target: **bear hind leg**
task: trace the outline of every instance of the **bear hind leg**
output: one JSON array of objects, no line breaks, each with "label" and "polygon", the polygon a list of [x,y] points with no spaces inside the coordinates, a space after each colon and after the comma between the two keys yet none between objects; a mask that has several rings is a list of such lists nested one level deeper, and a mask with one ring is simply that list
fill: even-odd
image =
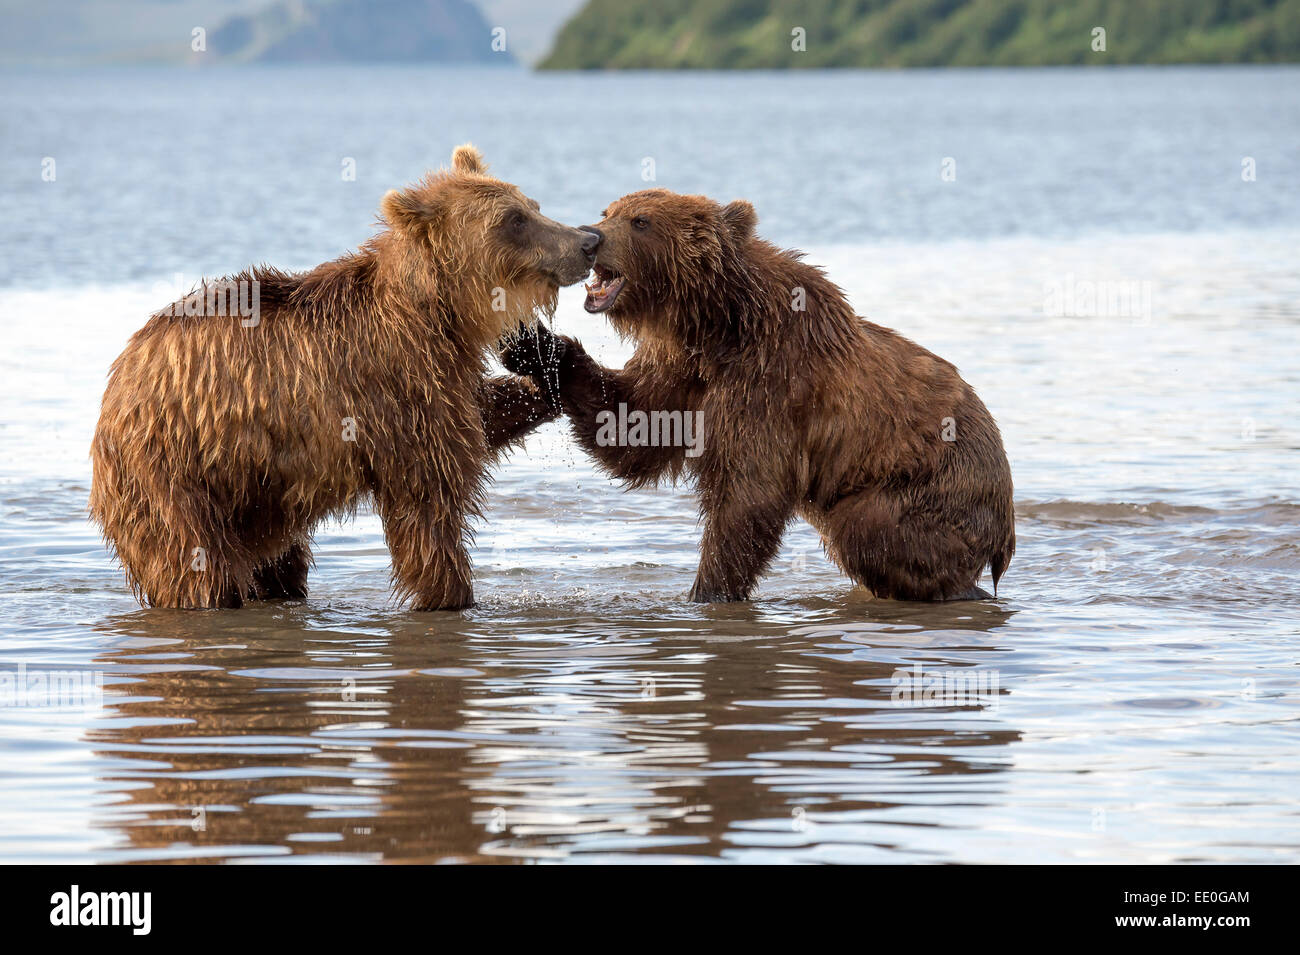
[{"label": "bear hind leg", "polygon": [[957,529],[942,521],[907,510],[903,503],[888,493],[863,491],[836,504],[819,524],[829,556],[851,577],[879,598],[920,601],[983,600],[992,597],[977,584],[986,562]]},{"label": "bear hind leg", "polygon": [[282,553],[263,562],[254,572],[249,597],[255,600],[302,599],[307,596],[307,576],[312,563],[310,550],[306,544],[296,541]]},{"label": "bear hind leg", "polygon": [[[240,582],[251,577],[251,571],[243,558],[233,558],[218,547],[190,546],[172,538],[164,532],[150,538],[153,542],[164,541],[148,554],[125,555],[121,544],[117,548],[135,592],[147,606],[158,608],[191,609],[237,609],[243,606],[247,585]],[[141,549],[128,547],[127,551]]]}]

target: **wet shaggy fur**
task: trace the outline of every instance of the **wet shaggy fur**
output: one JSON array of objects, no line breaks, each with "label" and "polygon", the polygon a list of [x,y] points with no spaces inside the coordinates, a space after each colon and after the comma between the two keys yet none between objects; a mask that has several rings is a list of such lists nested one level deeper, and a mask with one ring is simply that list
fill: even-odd
[{"label": "wet shaggy fur", "polygon": [[489,177],[477,151],[465,145],[454,152],[452,167],[383,198],[386,227],[356,252],[297,275],[262,266],[232,277],[259,285],[257,321],[230,314],[185,315],[183,306],[163,310],[134,335],[111,369],[92,449],[91,515],[122,562],[134,593],[146,605],[183,608],[238,607],[245,599],[305,596],[312,530],[326,517],[350,515],[368,495],[383,522],[397,596],[413,598],[415,609],[456,609],[473,602],[466,519],[477,513],[490,455],[551,413],[530,382],[508,378],[484,380],[485,352],[507,328],[553,308],[558,285],[580,280],[591,264],[585,234],[545,219],[516,187]]},{"label": "wet shaggy fur", "polygon": [[[995,421],[953,365],[890,330],[856,317],[842,292],[818,269],[754,236],[757,217],[746,201],[722,206],[706,198],[650,189],[615,201],[596,228],[605,235],[597,254],[596,277],[622,276],[625,284],[606,314],[616,330],[638,343],[634,355],[620,371],[601,367],[572,339],[549,338],[542,328],[512,347],[506,367],[534,376],[569,417],[575,439],[610,473],[637,487],[689,472],[697,486],[703,525],[700,565],[690,596],[697,601],[743,600],[777,554],[785,527],[798,514],[819,531],[828,554],[848,575],[879,597],[914,600],[987,598],[976,582],[990,565],[995,588],[1015,549],[1011,471]],[[621,402],[631,410],[703,411],[703,453],[687,457],[681,447],[604,447],[597,441],[599,412],[616,410]],[[536,355],[555,354],[546,375]]]}]

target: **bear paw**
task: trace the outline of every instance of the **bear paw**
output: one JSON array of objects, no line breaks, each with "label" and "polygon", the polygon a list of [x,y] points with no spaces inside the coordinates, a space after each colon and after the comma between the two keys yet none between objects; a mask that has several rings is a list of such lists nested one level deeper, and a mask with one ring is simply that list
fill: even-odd
[{"label": "bear paw", "polygon": [[516,375],[537,378],[543,375],[554,376],[566,349],[567,341],[554,335],[549,328],[540,322],[529,324],[521,324],[512,332],[502,338],[499,350],[499,357],[504,367]]},{"label": "bear paw", "polygon": [[548,404],[556,411],[560,411],[560,370],[568,349],[569,339],[556,336],[543,324],[539,322],[530,325],[522,325],[502,339],[498,353],[502,365],[511,373],[530,378],[537,387]]}]

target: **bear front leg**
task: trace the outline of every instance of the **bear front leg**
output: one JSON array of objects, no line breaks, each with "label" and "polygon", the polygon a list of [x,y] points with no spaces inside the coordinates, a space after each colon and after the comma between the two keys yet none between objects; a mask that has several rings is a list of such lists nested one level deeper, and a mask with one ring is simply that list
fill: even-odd
[{"label": "bear front leg", "polygon": [[543,324],[514,333],[501,352],[501,360],[509,371],[530,377],[544,400],[569,416],[573,437],[606,471],[634,486],[650,484],[669,474],[676,475],[685,464],[686,447],[658,442],[626,443],[608,440],[611,422],[638,412],[649,415],[664,412],[681,416],[692,414],[686,409],[689,375],[675,368],[664,368],[658,376],[642,375],[635,357],[621,372],[605,368],[590,357],[576,339],[554,336]]},{"label": "bear front leg", "polygon": [[[685,440],[687,425],[695,432],[694,441],[703,442],[703,435],[698,432],[695,413],[683,407],[682,396],[643,388],[633,375],[603,368],[578,347],[568,350],[574,360],[569,373],[561,378],[563,408],[569,419],[571,432],[577,442],[605,471],[635,487],[650,485],[666,477],[676,478],[686,465],[688,449]],[[655,422],[663,414],[678,416],[683,425],[680,433],[682,444],[663,440],[651,440],[649,431],[639,441],[621,440],[617,422],[634,420],[639,414],[643,421]]]},{"label": "bear front leg", "polygon": [[[381,518],[391,557],[395,596],[400,600],[412,598],[412,609],[419,611],[464,609],[473,605],[472,573],[468,551],[464,539],[465,516],[462,508],[450,509],[439,507],[429,501],[381,500],[377,494],[377,509]],[[437,491],[430,488],[430,494],[437,500]]]},{"label": "bear front leg", "polygon": [[759,578],[777,554],[785,528],[794,515],[793,505],[775,494],[750,495],[735,487],[719,489],[702,486],[701,507],[704,520],[704,530],[701,542],[701,559],[689,600],[703,603],[747,600]]},{"label": "bear front leg", "polygon": [[486,379],[480,388],[480,406],[485,438],[490,451],[496,452],[513,443],[520,441],[544,422],[553,420],[560,415],[558,403],[549,402],[533,381],[527,378],[502,376]]}]

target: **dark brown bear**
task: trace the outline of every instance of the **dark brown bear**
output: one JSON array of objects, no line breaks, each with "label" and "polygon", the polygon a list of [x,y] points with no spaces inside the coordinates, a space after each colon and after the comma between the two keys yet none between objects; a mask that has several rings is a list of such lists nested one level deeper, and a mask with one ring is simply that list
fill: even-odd
[{"label": "dark brown bear", "polygon": [[326,517],[351,514],[367,496],[373,500],[391,552],[395,591],[420,610],[462,608],[473,602],[466,519],[477,512],[490,455],[550,413],[533,385],[523,379],[484,379],[486,348],[537,311],[553,311],[558,286],[579,281],[591,268],[596,237],[549,220],[516,187],[489,176],[477,150],[463,145],[453,153],[453,166],[382,200],[386,228],[354,253],[299,275],[262,267],[205,286],[149,319],[112,366],[92,449],[91,513],[125,567],[129,583],[142,603],[168,607],[238,607],[245,598],[304,597],[313,528]]},{"label": "dark brown bear", "polygon": [[[744,200],[722,206],[709,199],[656,189],[628,195],[611,205],[595,228],[603,235],[585,308],[606,314],[615,329],[638,345],[622,370],[602,368],[572,339],[552,337],[542,326],[513,340],[503,356],[509,369],[533,375],[549,400],[568,414],[575,439],[610,473],[637,487],[690,472],[697,486],[703,521],[700,566],[690,597],[697,601],[744,600],[777,553],[784,530],[796,514],[819,530],[828,553],[846,573],[878,597],[914,600],[980,599],[989,596],[976,583],[989,564],[995,589],[1014,552],[1012,480],[999,432],[988,410],[951,364],[892,331],[859,318],[821,270],[755,236],[756,214]],[[636,412],[702,413],[704,438],[698,454],[661,434],[610,437],[609,422],[623,404],[623,419]]]}]

